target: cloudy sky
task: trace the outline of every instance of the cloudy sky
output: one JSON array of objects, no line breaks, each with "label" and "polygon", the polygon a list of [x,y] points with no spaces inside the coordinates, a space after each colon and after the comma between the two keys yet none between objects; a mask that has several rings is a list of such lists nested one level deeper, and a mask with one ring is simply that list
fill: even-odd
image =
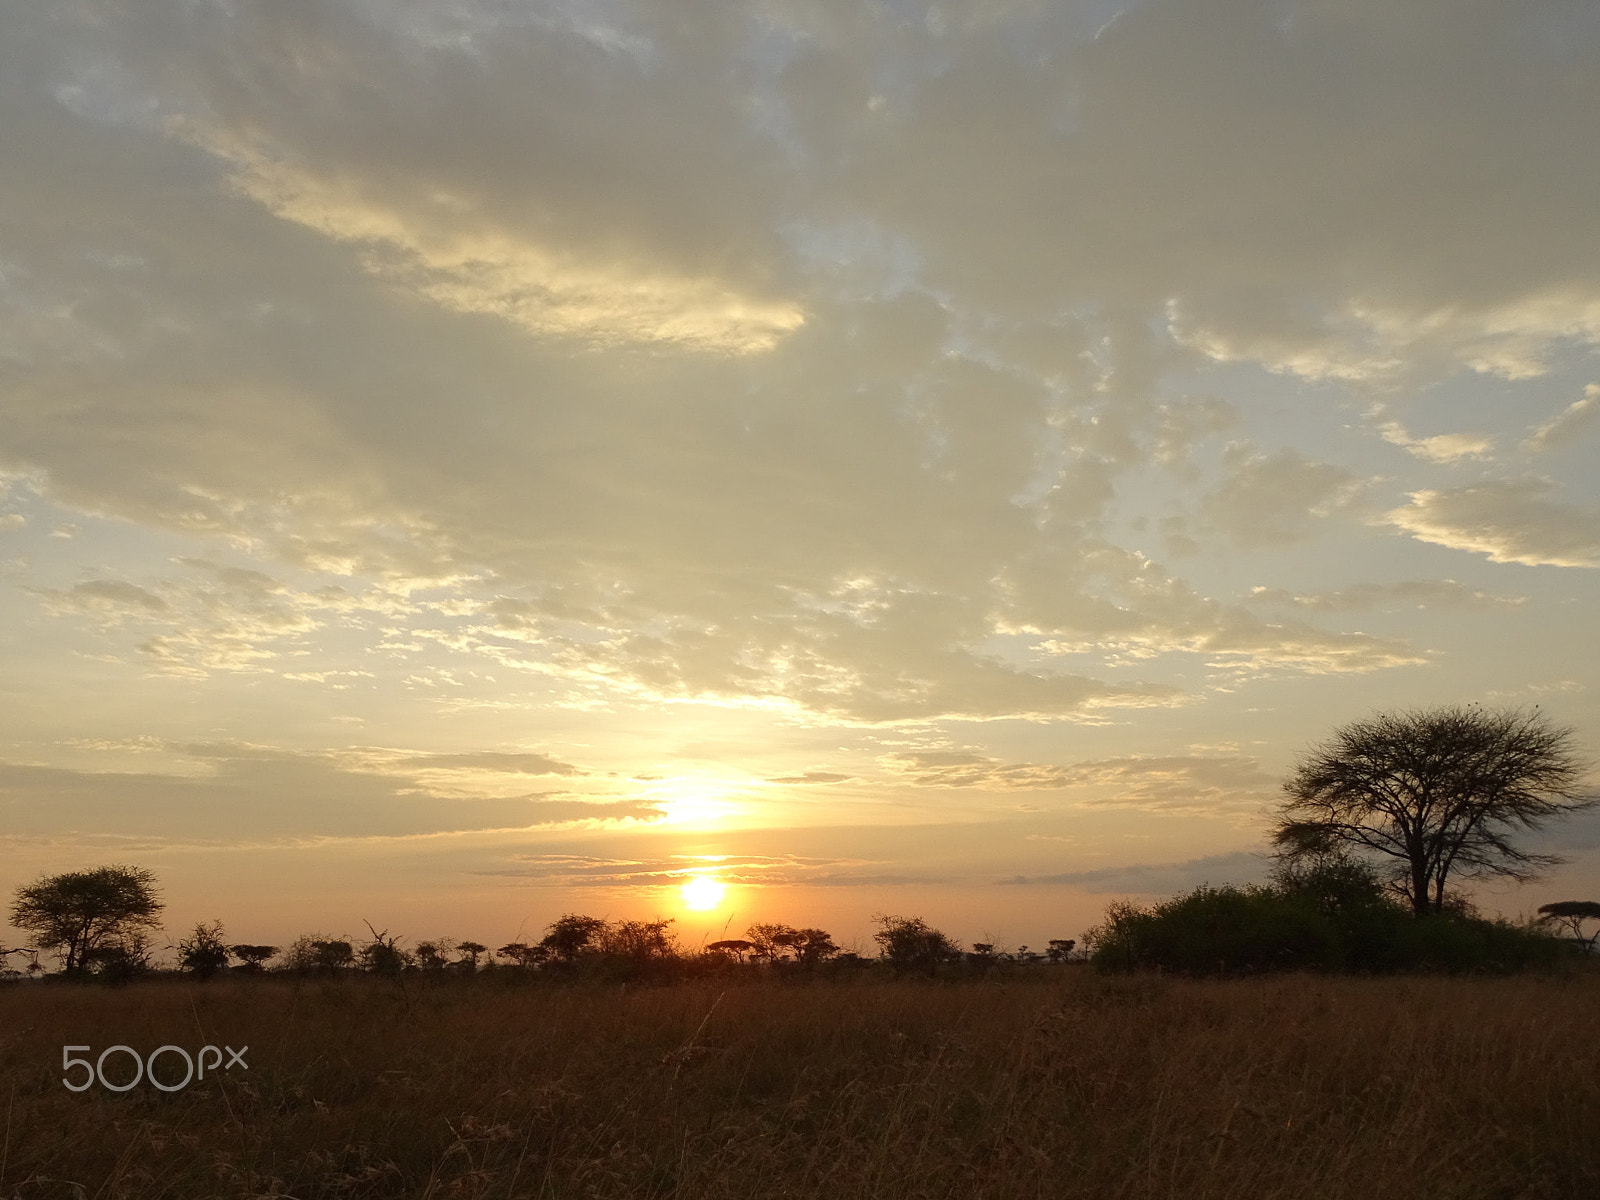
[{"label": "cloudy sky", "polygon": [[[1463,701],[1540,706],[1600,753],[1600,219],[1600,9],[1588,0],[1135,0],[932,2],[66,0],[0,8],[0,887],[113,860],[149,865],[164,880],[172,925],[219,916],[242,941],[363,928],[508,940],[568,912],[677,916],[685,933],[773,918],[863,936],[871,912],[918,912],[964,940],[1077,936],[1111,897],[1252,877],[1270,803],[1294,757],[1341,722],[1381,709]],[[1573,863],[1546,883],[1488,898],[1509,913],[1600,889],[1600,821],[1551,831]],[[721,910],[685,914],[675,888],[694,870],[732,885]]]}]

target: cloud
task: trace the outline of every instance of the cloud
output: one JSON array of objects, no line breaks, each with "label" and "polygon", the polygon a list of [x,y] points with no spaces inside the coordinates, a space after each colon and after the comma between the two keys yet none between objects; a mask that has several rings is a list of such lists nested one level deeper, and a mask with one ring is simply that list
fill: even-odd
[{"label": "cloud", "polygon": [[[689,624],[655,633],[624,632],[603,640],[529,631],[531,606],[513,609],[497,600],[498,624],[471,629],[465,643],[498,661],[573,679],[597,679],[647,701],[693,700],[821,714],[839,721],[867,724],[944,719],[1064,716],[1097,708],[1171,703],[1179,693],[1168,685],[1106,683],[1082,675],[1052,670],[1048,663],[1018,663],[987,654],[972,645],[988,636],[988,624],[969,599],[856,579],[821,595],[794,594],[786,598],[791,616],[781,621],[764,614],[727,613],[715,627]],[[600,619],[612,626],[624,623],[608,616]]]},{"label": "cloud", "polygon": [[433,754],[404,756],[393,760],[392,768],[403,771],[468,771],[530,775],[556,775],[569,776],[582,773],[576,766],[536,753],[500,752],[478,752],[459,754]]},{"label": "cloud", "polygon": [[955,788],[1075,790],[1068,800],[1094,806],[1129,807],[1161,812],[1183,811],[1206,814],[1255,812],[1273,795],[1277,782],[1266,775],[1254,759],[1236,755],[1136,756],[1087,761],[1068,765],[1011,763],[968,751],[923,751],[892,754],[879,760],[882,765],[915,786]]},{"label": "cloud", "polygon": [[1562,855],[1600,849],[1600,809],[1590,809],[1550,823],[1529,836],[1527,848],[1540,852]]},{"label": "cloud", "polygon": [[[197,678],[216,672],[263,672],[298,649],[329,624],[359,627],[364,619],[376,614],[392,616],[417,610],[417,604],[387,588],[370,588],[354,594],[334,584],[312,589],[295,587],[257,570],[192,558],[179,560],[190,574],[162,579],[154,591],[125,580],[90,580],[66,590],[31,588],[52,615],[86,617],[108,628],[135,622],[149,635],[133,647],[143,664],[160,672]],[[344,688],[354,679],[374,677],[372,672],[359,669],[283,672],[285,678]]]},{"label": "cloud", "polygon": [[[1310,378],[1386,381],[1466,367],[1512,377],[1537,372],[1564,337],[1594,340],[1600,321],[1593,272],[1563,261],[1566,230],[1580,226],[1593,168],[1563,159],[1569,139],[1595,147],[1583,113],[1596,97],[1592,83],[1566,90],[1595,58],[1592,24],[1573,7],[1471,14],[1435,2],[1398,11],[1325,2],[1290,5],[1171,1],[1128,8],[1098,36],[1072,45],[1064,27],[1072,17],[1015,19],[1006,32],[1028,28],[1030,55],[1009,55],[993,24],[945,35],[940,69],[929,68],[871,120],[859,119],[840,94],[829,130],[855,118],[856,176],[899,203],[942,281],[1019,300],[1077,289],[1120,298],[1166,295],[1173,328],[1193,347],[1219,359],[1256,361]],[[1472,62],[1494,62],[1498,87],[1474,90]],[[938,173],[939,159],[969,164],[961,179]]]},{"label": "cloud", "polygon": [[1246,546],[1272,546],[1290,543],[1307,535],[1314,518],[1324,517],[1348,501],[1356,482],[1351,474],[1342,468],[1309,461],[1296,452],[1285,449],[1262,455],[1246,444],[1235,443],[1223,454],[1228,477],[1201,500],[1201,512],[1233,539]]},{"label": "cloud", "polygon": [[1387,520],[1422,541],[1487,555],[1491,562],[1574,567],[1600,567],[1600,513],[1547,500],[1552,485],[1539,479],[1492,482],[1453,489],[1412,491],[1409,505],[1389,511]]},{"label": "cloud", "polygon": [[1412,437],[1398,422],[1391,421],[1380,427],[1384,440],[1406,449],[1415,456],[1431,462],[1453,462],[1463,458],[1482,458],[1491,456],[1494,444],[1493,439],[1478,434],[1462,433],[1436,435],[1423,438]]},{"label": "cloud", "polygon": [[498,829],[512,830],[600,822],[650,822],[664,815],[659,807],[648,801],[526,794],[510,797],[441,795],[417,786],[416,780],[364,771],[333,756],[219,745],[187,748],[189,755],[206,758],[215,768],[207,774],[103,772],[0,763],[0,806],[7,828],[22,836],[69,830],[78,836],[138,836],[170,845],[218,843],[280,844],[333,839],[395,838]]},{"label": "cloud", "polygon": [[748,887],[809,885],[842,886],[855,883],[870,884],[899,880],[892,877],[860,875],[856,868],[874,864],[862,859],[728,854],[712,856],[673,855],[625,858],[571,854],[528,853],[511,855],[504,863],[477,869],[477,874],[513,877],[557,886],[612,888],[662,888],[680,886],[690,875],[713,875],[723,883]]},{"label": "cloud", "polygon": [[1585,389],[1584,395],[1556,417],[1535,429],[1524,442],[1524,448],[1538,453],[1568,447],[1600,423],[1600,384],[1590,384]]},{"label": "cloud", "polygon": [[1249,597],[1250,603],[1287,606],[1314,611],[1358,611],[1404,609],[1496,609],[1522,606],[1528,602],[1528,597],[1498,594],[1475,589],[1452,579],[1404,581],[1390,584],[1360,583],[1329,592],[1298,594],[1279,588],[1255,587]]},{"label": "cloud", "polygon": [[130,618],[147,618],[169,612],[170,606],[162,597],[130,582],[119,580],[90,580],[63,591],[42,589],[37,592],[47,608],[54,613],[86,615],[115,626]]},{"label": "cloud", "polygon": [[999,759],[964,751],[922,751],[893,754],[879,760],[883,765],[915,786],[956,788],[967,787],[1018,789],[1054,789],[1068,786],[1080,777],[1073,768],[1029,763],[1005,763]]},{"label": "cloud", "polygon": [[409,211],[382,198],[361,194],[348,178],[328,180],[292,162],[291,152],[280,146],[248,144],[221,131],[179,124],[182,135],[233,166],[232,186],[281,217],[362,249],[361,265],[372,273],[455,311],[499,316],[537,334],[571,336],[588,343],[664,342],[741,353],[762,352],[804,322],[804,313],[794,305],[742,295],[717,279],[663,274],[643,263],[592,261],[488,223],[468,198],[452,193]]},{"label": "cloud", "polygon": [[[1130,471],[1186,485],[1205,440],[1255,420],[1242,396],[1183,395],[1173,377],[1227,361],[1372,386],[1436,382],[1468,369],[1518,379],[1600,339],[1600,260],[1584,240],[1599,159],[1594,31],[1569,11],[1480,8],[1149,0],[1102,30],[1074,7],[1006,3],[910,25],[889,8],[611,6],[584,14],[472,3],[396,17],[357,3],[263,8],[156,2],[86,17],[71,7],[12,6],[0,37],[0,116],[14,140],[0,194],[12,232],[0,270],[1,470],[28,474],[49,504],[250,557],[262,579],[191,564],[194,580],[139,578],[167,612],[123,605],[127,656],[164,675],[292,675],[299,688],[358,683],[373,661],[415,660],[423,689],[449,657],[488,660],[572,706],[695,701],[837,724],[1095,717],[1114,707],[1177,704],[1195,693],[1142,659],[1196,653],[1223,671],[1371,671],[1422,660],[1405,641],[1258,619],[1111,542],[1115,506],[1140,503]],[[1289,546],[1346,504],[1362,473],[1250,429],[1183,539],[1219,532],[1246,547]]]},{"label": "cloud", "polygon": [[798,774],[768,778],[765,782],[777,784],[806,785],[831,785],[855,781],[856,777],[841,773],[822,771],[808,771]]},{"label": "cloud", "polygon": [[1095,894],[1138,894],[1168,896],[1192,890],[1202,885],[1247,884],[1263,882],[1267,876],[1269,864],[1264,855],[1248,852],[1236,852],[1165,864],[1138,864],[1040,876],[1019,877],[1012,882],[1023,884],[1065,884],[1078,887]]},{"label": "cloud", "polygon": [[1135,756],[1100,760],[1077,765],[1084,783],[1106,789],[1102,796],[1083,801],[1094,806],[1124,807],[1156,812],[1188,812],[1213,815],[1230,814],[1253,815],[1277,796],[1278,781],[1265,773],[1255,759],[1237,755],[1191,756]]},{"label": "cloud", "polygon": [[184,742],[147,737],[132,740],[78,739],[75,749],[123,762],[129,753],[161,761],[153,768],[135,771],[0,762],[0,812],[7,827],[22,836],[68,830],[75,837],[142,837],[164,845],[235,843],[277,845],[329,840],[380,839],[501,830],[621,827],[653,823],[667,814],[655,801],[602,788],[583,792],[530,792],[506,786],[529,774],[580,776],[581,769],[537,753],[488,752],[439,755],[365,747],[310,751],[233,740]]},{"label": "cloud", "polygon": [[1176,653],[1203,655],[1216,669],[1243,673],[1289,669],[1311,673],[1362,672],[1425,661],[1401,639],[1322,630],[1302,622],[1267,622],[1244,608],[1204,597],[1145,557],[1096,542],[1085,546],[1078,562],[1026,560],[1006,578],[1007,627],[1040,636],[1037,649],[1047,654],[1116,656],[1130,662]]}]

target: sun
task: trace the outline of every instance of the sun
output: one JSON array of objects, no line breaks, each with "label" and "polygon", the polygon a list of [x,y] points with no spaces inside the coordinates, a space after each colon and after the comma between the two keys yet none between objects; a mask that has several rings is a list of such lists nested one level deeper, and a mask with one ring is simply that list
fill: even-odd
[{"label": "sun", "polygon": [[725,885],[713,878],[702,876],[696,876],[691,878],[682,885],[680,889],[684,905],[691,910],[704,911],[716,908],[722,901],[727,890]]}]

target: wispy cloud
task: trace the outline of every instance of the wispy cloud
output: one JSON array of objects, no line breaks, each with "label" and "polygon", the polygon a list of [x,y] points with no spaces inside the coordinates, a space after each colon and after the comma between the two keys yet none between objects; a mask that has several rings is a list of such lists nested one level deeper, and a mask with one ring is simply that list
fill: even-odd
[{"label": "wispy cloud", "polygon": [[1442,434],[1419,438],[1408,433],[1400,423],[1391,421],[1384,424],[1380,429],[1384,440],[1406,449],[1417,457],[1434,462],[1452,462],[1465,458],[1485,458],[1491,456],[1494,448],[1493,439],[1478,434],[1466,433]]},{"label": "wispy cloud", "polygon": [[1245,884],[1262,882],[1269,872],[1270,863],[1263,855],[1245,852],[1209,856],[1175,863],[1125,865],[1038,876],[1020,877],[1010,881],[1017,884],[1061,884],[1072,885],[1097,894],[1127,893],[1166,896],[1191,890],[1202,885]]},{"label": "wispy cloud", "polygon": [[890,755],[880,760],[884,766],[913,785],[923,787],[1051,790],[1078,789],[1067,798],[1083,804],[1211,814],[1255,812],[1270,797],[1276,784],[1254,759],[1237,755],[1135,756],[1087,761],[1066,765],[1010,763],[978,754],[959,751],[921,751]]},{"label": "wispy cloud", "polygon": [[1538,453],[1565,448],[1574,444],[1600,423],[1600,384],[1589,384],[1583,396],[1554,418],[1533,430],[1524,443],[1524,448]]},{"label": "wispy cloud", "polygon": [[1327,592],[1296,594],[1281,588],[1255,587],[1248,598],[1252,604],[1275,605],[1315,611],[1338,612],[1405,609],[1501,609],[1518,607],[1528,603],[1528,597],[1494,593],[1468,586],[1453,580],[1410,580],[1387,584],[1361,583]]},{"label": "wispy cloud", "polygon": [[634,889],[655,889],[680,885],[691,875],[713,875],[721,882],[746,886],[845,886],[881,883],[896,876],[863,873],[860,868],[875,865],[868,860],[845,858],[808,858],[797,856],[729,855],[707,856],[669,855],[635,859],[563,854],[519,854],[496,866],[479,868],[477,874],[507,876],[559,886]]},{"label": "wispy cloud", "polygon": [[[429,763],[430,757],[358,750],[311,752],[236,742],[180,743],[146,740],[83,746],[101,753],[130,752],[162,756],[171,765],[148,771],[73,769],[0,762],[0,789],[14,833],[39,835],[65,827],[85,836],[147,837],[161,844],[237,841],[260,844],[291,844],[310,840],[400,838],[429,834],[650,822],[666,814],[654,801],[620,795],[522,792],[512,794],[464,788],[458,778],[445,787],[430,786],[428,768],[409,764]],[[488,755],[488,761],[509,759],[523,766],[566,767],[539,755]]]},{"label": "wispy cloud", "polygon": [[1422,541],[1486,555],[1491,562],[1574,567],[1600,567],[1600,515],[1591,510],[1546,499],[1553,487],[1541,479],[1494,482],[1443,490],[1426,489],[1410,493],[1410,503],[1387,513],[1388,521]]}]

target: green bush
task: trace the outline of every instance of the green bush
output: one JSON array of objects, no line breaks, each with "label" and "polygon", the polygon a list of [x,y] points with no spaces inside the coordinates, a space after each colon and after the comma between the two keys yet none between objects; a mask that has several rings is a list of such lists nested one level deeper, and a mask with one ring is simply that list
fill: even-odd
[{"label": "green bush", "polygon": [[1125,903],[1111,905],[1105,924],[1090,934],[1095,965],[1121,970],[1160,969],[1191,975],[1228,975],[1269,970],[1334,968],[1341,965],[1339,932],[1329,918],[1308,905],[1287,901],[1266,887],[1202,887],[1148,909]]},{"label": "green bush", "polygon": [[1458,912],[1415,917],[1386,894],[1376,877],[1360,863],[1337,860],[1280,871],[1267,885],[1203,887],[1148,907],[1117,901],[1108,908],[1105,922],[1087,935],[1095,966],[1110,970],[1161,970],[1190,976],[1221,976],[1288,970],[1388,973],[1397,971],[1498,972],[1553,966],[1573,957],[1571,947],[1547,933]]}]

